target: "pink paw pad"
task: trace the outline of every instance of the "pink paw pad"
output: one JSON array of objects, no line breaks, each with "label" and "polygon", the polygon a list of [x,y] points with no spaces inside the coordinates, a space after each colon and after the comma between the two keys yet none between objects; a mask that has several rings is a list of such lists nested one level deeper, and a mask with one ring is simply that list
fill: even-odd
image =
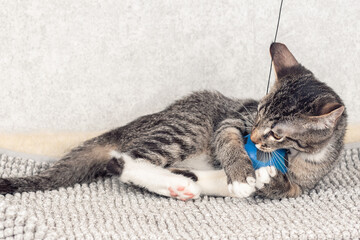
[{"label": "pink paw pad", "polygon": [[195,195],[192,193],[188,191],[187,190],[184,194],[185,187],[181,186],[174,189],[176,189],[175,191],[172,187],[168,187],[169,193],[170,191],[170,196],[181,200],[184,201],[186,201],[190,199],[194,198]]},{"label": "pink paw pad", "polygon": [[189,198],[193,198],[194,196],[194,194],[189,192],[187,192],[183,194],[189,196]]},{"label": "pink paw pad", "polygon": [[170,195],[173,197],[177,197],[178,195],[178,194],[174,192],[174,190],[170,187],[167,189],[170,191]]}]

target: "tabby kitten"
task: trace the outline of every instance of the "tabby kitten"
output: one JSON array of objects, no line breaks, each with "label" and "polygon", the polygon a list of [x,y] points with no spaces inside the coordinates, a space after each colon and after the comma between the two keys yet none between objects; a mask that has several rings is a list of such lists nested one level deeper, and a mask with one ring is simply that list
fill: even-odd
[{"label": "tabby kitten", "polygon": [[[246,197],[254,194],[275,198],[299,196],[305,189],[311,189],[336,163],[343,145],[343,141],[346,125],[346,115],[343,102],[333,90],[315,78],[311,72],[299,64],[286,46],[280,43],[274,43],[269,47],[277,78],[271,92],[260,101],[231,99],[217,92],[197,92],[174,103],[161,112],[141,117],[124,126],[87,141],[64,156],[49,169],[35,176],[0,179],[0,194],[53,189],[71,186],[77,183],[87,182],[99,177],[115,175],[123,182],[139,186],[161,195],[186,200],[196,198],[203,194],[223,196]],[[289,149],[287,165],[288,172],[284,175],[273,167],[264,167],[255,171],[244,148],[243,136],[250,134],[257,148],[267,152],[282,148]]]}]

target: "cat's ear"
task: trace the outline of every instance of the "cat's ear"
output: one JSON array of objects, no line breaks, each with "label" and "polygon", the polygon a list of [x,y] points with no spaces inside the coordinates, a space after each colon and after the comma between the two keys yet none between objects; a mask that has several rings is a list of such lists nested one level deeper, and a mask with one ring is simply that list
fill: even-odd
[{"label": "cat's ear", "polygon": [[310,116],[309,118],[312,124],[314,124],[314,127],[317,129],[334,128],[337,122],[343,113],[345,109],[343,105],[336,102],[330,102],[320,107],[316,116]]},{"label": "cat's ear", "polygon": [[295,58],[285,45],[281,43],[273,42],[270,47],[270,52],[273,63],[275,70],[277,80],[279,79],[286,74],[287,74],[287,70],[291,68],[292,67],[299,65],[299,64]]}]

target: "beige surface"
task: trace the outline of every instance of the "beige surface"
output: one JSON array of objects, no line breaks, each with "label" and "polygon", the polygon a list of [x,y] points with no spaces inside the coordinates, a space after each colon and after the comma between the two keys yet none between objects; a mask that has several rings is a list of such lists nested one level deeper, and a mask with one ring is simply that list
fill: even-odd
[{"label": "beige surface", "polygon": [[31,154],[42,155],[53,157],[59,157],[72,148],[78,145],[82,142],[86,140],[101,134],[101,132],[48,132],[34,133],[28,132],[30,133],[0,133],[0,148],[8,149],[9,150]]},{"label": "beige surface", "polygon": [[347,143],[360,142],[360,123],[358,124],[352,124],[349,126],[348,127],[347,132],[345,138],[345,142]]},{"label": "beige surface", "polygon": [[[82,142],[86,140],[96,136],[103,132],[46,132],[34,133],[28,132],[30,133],[0,133],[0,148],[2,148],[14,151],[30,154],[43,155],[51,157],[59,157],[72,148],[78,145]],[[355,125],[349,125],[345,140],[345,143],[360,142],[360,123]]]}]

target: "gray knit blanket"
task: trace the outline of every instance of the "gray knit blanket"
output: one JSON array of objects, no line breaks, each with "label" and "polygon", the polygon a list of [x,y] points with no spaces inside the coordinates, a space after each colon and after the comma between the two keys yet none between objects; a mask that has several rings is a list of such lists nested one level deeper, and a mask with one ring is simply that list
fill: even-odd
[{"label": "gray knit blanket", "polygon": [[[318,184],[316,188],[296,199],[273,200],[257,198],[242,199],[205,196],[197,200],[184,202],[155,195],[141,189],[123,184],[116,178],[99,179],[95,182],[51,191],[0,196],[0,239],[360,239],[360,233],[360,149],[356,147],[344,149],[340,164]],[[0,158],[0,177],[32,175],[49,167],[50,163],[15,157],[2,154]]]}]

